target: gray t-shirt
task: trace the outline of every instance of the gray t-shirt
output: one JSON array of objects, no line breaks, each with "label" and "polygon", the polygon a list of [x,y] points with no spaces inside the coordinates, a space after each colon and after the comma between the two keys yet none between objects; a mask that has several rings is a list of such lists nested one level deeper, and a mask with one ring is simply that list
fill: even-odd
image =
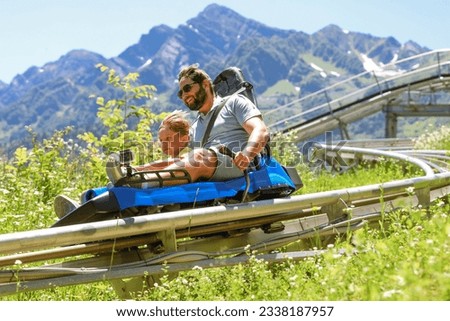
[{"label": "gray t-shirt", "polygon": [[[249,136],[243,127],[243,124],[252,117],[262,116],[259,110],[247,97],[240,95],[232,95],[227,101],[217,117],[211,131],[208,139],[204,147],[208,148],[212,146],[224,145],[234,152],[240,151],[246,146]],[[192,147],[200,147],[204,133],[215,108],[226,98],[216,97],[213,106],[209,112],[205,115],[198,113],[197,118],[193,123],[191,127]]]}]

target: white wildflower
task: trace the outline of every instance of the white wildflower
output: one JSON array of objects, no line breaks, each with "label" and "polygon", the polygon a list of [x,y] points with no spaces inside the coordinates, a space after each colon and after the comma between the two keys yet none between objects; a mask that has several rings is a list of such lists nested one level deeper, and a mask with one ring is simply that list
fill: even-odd
[{"label": "white wildflower", "polygon": [[389,298],[393,296],[395,294],[399,294],[402,292],[398,290],[390,290],[383,293],[383,295],[384,298]]}]

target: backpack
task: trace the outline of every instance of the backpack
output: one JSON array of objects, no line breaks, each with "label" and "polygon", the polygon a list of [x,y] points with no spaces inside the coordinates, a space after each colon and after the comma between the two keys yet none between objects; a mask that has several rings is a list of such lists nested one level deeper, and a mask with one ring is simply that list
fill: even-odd
[{"label": "backpack", "polygon": [[231,95],[240,89],[244,87],[246,88],[240,93],[245,96],[249,99],[256,105],[257,105],[254,93],[253,92],[253,85],[246,81],[244,77],[243,72],[237,67],[229,67],[221,72],[213,81],[214,90],[219,96],[224,97]]}]

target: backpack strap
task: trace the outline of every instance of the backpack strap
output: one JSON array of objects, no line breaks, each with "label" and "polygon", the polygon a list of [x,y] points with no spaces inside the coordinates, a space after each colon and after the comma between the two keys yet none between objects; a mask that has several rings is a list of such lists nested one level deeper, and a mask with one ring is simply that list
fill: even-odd
[{"label": "backpack strap", "polygon": [[206,129],[202,139],[201,146],[202,148],[206,144],[213,126],[218,115],[222,109],[225,105],[229,98],[231,98],[233,95],[238,94],[246,90],[246,87],[243,87],[231,95],[225,98],[220,104],[213,112]]}]

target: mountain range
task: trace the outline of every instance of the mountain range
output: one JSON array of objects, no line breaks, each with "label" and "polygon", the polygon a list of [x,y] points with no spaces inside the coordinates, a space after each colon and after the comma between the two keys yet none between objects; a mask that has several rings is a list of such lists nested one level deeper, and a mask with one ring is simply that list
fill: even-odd
[{"label": "mountain range", "polygon": [[96,53],[84,50],[73,50],[62,56],[58,60],[39,67],[33,66],[7,84],[0,82],[0,150],[8,152],[30,140],[25,126],[30,126],[37,135],[44,137],[67,126],[74,126],[74,135],[87,131],[98,133],[101,129],[96,118],[97,105],[89,96],[93,94],[107,96],[109,92],[105,77],[94,65],[101,63],[114,69],[119,73],[139,72],[141,83],[155,85],[157,89],[156,99],[149,104],[154,112],[168,111],[183,108],[176,96],[177,87],[176,80],[180,68],[196,62],[213,77],[226,67],[239,66],[247,78],[254,86],[260,107],[263,111],[318,90],[366,70],[368,63],[381,65],[431,50],[412,41],[402,44],[392,37],[384,38],[343,29],[335,25],[329,25],[311,35],[300,31],[275,28],[244,17],[227,7],[211,4],[196,16],[175,29],[165,25],[156,26],[116,57],[108,58]]}]

